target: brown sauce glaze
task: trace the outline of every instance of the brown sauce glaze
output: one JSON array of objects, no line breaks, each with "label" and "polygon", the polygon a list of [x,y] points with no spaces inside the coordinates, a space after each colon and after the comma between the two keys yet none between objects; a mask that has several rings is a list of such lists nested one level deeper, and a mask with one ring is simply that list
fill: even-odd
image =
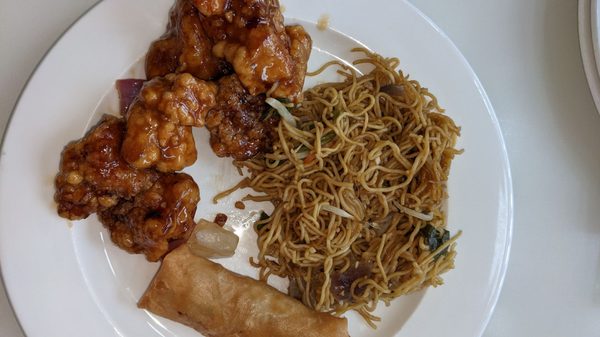
[{"label": "brown sauce glaze", "polygon": [[204,17],[201,21],[207,36],[214,42],[213,54],[228,61],[250,94],[255,95],[268,92],[274,97],[287,98],[295,102],[303,100],[301,94],[308,59],[312,45],[312,41],[301,26],[293,26],[292,35],[284,25],[283,17],[279,9],[278,0],[193,0],[195,5]]},{"label": "brown sauce glaze", "polygon": [[246,160],[261,152],[269,150],[276,135],[275,127],[280,119],[275,113],[265,118],[265,113],[268,109],[264,95],[254,96],[249,94],[235,75],[230,75],[219,80],[219,90],[217,96],[217,106],[208,113],[206,120],[206,125],[211,134],[210,143],[213,150],[220,157],[230,156],[237,160]]},{"label": "brown sauce glaze", "polygon": [[158,178],[158,173],[150,170],[138,170],[128,165],[122,158],[120,154],[120,148],[125,132],[125,124],[123,120],[109,115],[103,117],[100,123],[92,129],[80,140],[68,144],[63,151],[58,174],[55,179],[55,185],[56,189],[54,198],[57,203],[58,213],[62,217],[73,220],[86,218],[93,213],[114,206],[123,198],[130,198],[140,192],[149,188]]},{"label": "brown sauce glaze", "polygon": [[205,117],[209,110],[216,105],[217,86],[213,83],[198,80],[188,73],[178,74],[172,74],[162,77],[158,77],[146,82],[140,93],[129,109],[127,120],[127,130],[122,149],[123,158],[135,168],[149,168],[153,167],[162,172],[173,172],[195,163],[197,153],[192,133],[191,126],[203,126],[205,122]]},{"label": "brown sauce glaze", "polygon": [[145,67],[147,79],[150,79],[172,73],[187,72],[198,78],[205,80],[216,79],[231,72],[231,67],[227,62],[212,55],[213,44],[204,31],[199,13],[189,0],[178,0],[171,9],[169,22],[166,31],[162,37],[151,44],[147,54]]},{"label": "brown sauce glaze", "polygon": [[120,247],[132,253],[143,253],[149,261],[157,261],[178,244],[187,238],[195,226],[194,217],[197,205],[200,199],[198,186],[189,175],[183,173],[163,174],[158,181],[148,190],[139,194],[132,200],[124,200],[114,207],[100,212],[99,217],[101,222],[110,230],[112,241]]}]

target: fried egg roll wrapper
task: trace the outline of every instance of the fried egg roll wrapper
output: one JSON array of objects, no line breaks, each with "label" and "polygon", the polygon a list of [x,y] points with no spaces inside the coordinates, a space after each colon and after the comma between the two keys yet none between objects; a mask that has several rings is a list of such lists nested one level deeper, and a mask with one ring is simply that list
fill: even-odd
[{"label": "fried egg roll wrapper", "polygon": [[208,337],[298,337],[347,337],[347,320],[309,309],[300,302],[257,280],[231,272],[220,265],[204,258],[193,255],[185,244],[170,253],[165,257],[159,270],[139,302],[138,306],[153,313],[189,326]]}]

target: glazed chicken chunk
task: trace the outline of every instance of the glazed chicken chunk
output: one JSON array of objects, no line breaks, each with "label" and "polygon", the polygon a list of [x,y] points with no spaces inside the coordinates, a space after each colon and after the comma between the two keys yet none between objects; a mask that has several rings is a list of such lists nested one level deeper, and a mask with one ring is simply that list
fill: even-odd
[{"label": "glazed chicken chunk", "polygon": [[59,171],[55,179],[55,198],[60,216],[70,219],[83,219],[96,212],[116,245],[131,253],[143,253],[149,261],[157,261],[188,238],[195,226],[194,217],[199,199],[199,188],[190,175],[178,172],[196,161],[197,153],[192,128],[206,126],[210,133],[210,146],[219,157],[230,156],[237,160],[246,160],[271,149],[280,117],[265,101],[267,96],[288,99],[295,103],[300,102],[312,41],[301,26],[285,26],[278,0],[176,0],[171,10],[166,32],[151,45],[146,57],[145,69],[148,80],[129,79],[117,81],[122,117],[106,116],[80,140],[68,144],[63,151]]},{"label": "glazed chicken chunk", "polygon": [[202,21],[205,32],[214,43],[213,54],[220,58],[224,58],[233,65],[234,70],[251,95],[256,95],[269,92],[272,97],[288,98],[296,103],[302,100],[302,90],[308,59],[312,45],[310,37],[301,26],[291,26],[286,28],[283,23],[283,19],[277,0],[193,0],[200,13],[206,17]]},{"label": "glazed chicken chunk", "polygon": [[258,153],[269,149],[276,134],[275,127],[279,120],[276,114],[271,115],[267,114],[268,107],[265,103],[265,95],[254,96],[249,94],[235,74],[219,79],[219,90],[217,96],[217,106],[208,113],[206,120],[206,125],[210,132],[210,143],[213,150],[219,157],[230,156],[237,160],[245,160],[254,156]]},{"label": "glazed chicken chunk", "polygon": [[186,240],[195,226],[194,217],[197,205],[200,199],[198,186],[189,175],[182,173],[174,173],[170,174],[163,174],[150,189],[139,194],[132,200],[123,200],[115,207],[99,212],[100,221],[110,230],[112,241],[121,248],[132,253],[143,253],[149,261],[157,261],[168,252]]},{"label": "glazed chicken chunk", "polygon": [[286,79],[278,83],[278,85],[274,90],[271,95],[275,97],[289,98],[293,101],[297,102],[302,99],[302,94],[307,68],[307,64],[310,54],[312,46],[312,41],[310,37],[301,25],[286,26],[286,32],[290,39],[290,55],[293,61],[292,75]]},{"label": "glazed chicken chunk", "polygon": [[113,116],[104,116],[100,123],[96,126],[82,139],[68,144],[63,151],[59,171],[55,179],[56,192],[54,198],[58,205],[58,212],[60,216],[73,220],[86,218],[91,214],[114,206],[123,198],[131,198],[138,193],[151,187],[158,178],[158,174],[150,170],[139,170],[131,167],[121,158],[120,149],[125,132],[125,124],[123,120]]},{"label": "glazed chicken chunk", "polygon": [[200,79],[209,80],[218,78],[231,72],[231,68],[226,61],[218,58],[212,54],[213,43],[206,35],[200,21],[200,14],[189,0],[178,0],[171,9],[169,22],[165,34],[159,39],[152,43],[147,54],[145,66],[147,79],[151,79],[173,73],[187,72]]},{"label": "glazed chicken chunk", "polygon": [[197,155],[191,127],[200,127],[204,125],[206,113],[216,104],[215,97],[217,90],[216,84],[196,79],[190,74],[185,73],[177,75],[173,74],[151,80],[146,83],[129,109],[127,119],[127,130],[122,149],[122,154],[125,160],[134,167],[141,169],[154,167],[161,172],[172,172],[180,170],[194,163]]}]

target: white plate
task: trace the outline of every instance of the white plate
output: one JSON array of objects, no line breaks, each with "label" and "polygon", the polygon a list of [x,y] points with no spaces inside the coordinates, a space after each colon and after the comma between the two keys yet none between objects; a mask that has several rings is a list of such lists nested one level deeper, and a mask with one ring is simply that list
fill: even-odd
[{"label": "white plate", "polygon": [[591,24],[591,33],[593,52],[594,57],[597,71],[600,67],[600,7],[597,0],[591,0],[589,17]]},{"label": "white plate", "polygon": [[600,46],[600,15],[596,0],[579,0],[578,19],[578,26],[581,54],[585,72],[590,90],[597,110],[600,112]]},{"label": "white plate", "polygon": [[[57,43],[42,62],[29,82],[14,112],[4,143],[0,165],[0,254],[3,277],[16,313],[28,336],[199,336],[193,330],[137,309],[135,304],[158,266],[145,261],[144,256],[128,254],[115,247],[95,217],[73,223],[57,217],[53,200],[53,181],[62,148],[68,141],[79,138],[105,112],[114,112],[114,79],[135,76],[139,70],[139,62],[150,42],[163,32],[171,0],[108,0],[100,3],[76,23]],[[375,333],[354,314],[349,314],[351,336],[480,336],[488,321],[499,294],[507,264],[512,225],[512,194],[510,174],[504,143],[491,105],[479,81],[461,54],[446,36],[422,14],[407,2],[389,1],[366,7],[361,0],[284,1],[286,17],[304,23],[313,36],[315,46],[309,67],[313,69],[319,64],[334,57],[351,61],[350,47],[363,44],[384,55],[400,57],[403,69],[433,92],[447,111],[463,129],[460,144],[466,151],[454,161],[449,186],[449,223],[452,230],[462,229],[464,233],[459,241],[456,269],[445,275],[446,285],[395,300],[391,307],[380,306],[378,312],[384,319]],[[261,207],[253,204],[243,212],[232,208],[233,197],[218,205],[209,202],[215,192],[229,186],[239,179],[229,160],[216,158],[208,147],[206,130],[195,130],[199,152],[198,162],[188,170],[200,185],[202,199],[196,217],[211,218],[218,211],[229,213],[242,242],[236,257],[222,262],[235,271],[252,275],[257,273],[247,264],[247,257],[256,251],[253,229],[249,228],[253,212]],[[330,15],[330,30],[323,32],[317,31],[314,24],[322,14]]]}]

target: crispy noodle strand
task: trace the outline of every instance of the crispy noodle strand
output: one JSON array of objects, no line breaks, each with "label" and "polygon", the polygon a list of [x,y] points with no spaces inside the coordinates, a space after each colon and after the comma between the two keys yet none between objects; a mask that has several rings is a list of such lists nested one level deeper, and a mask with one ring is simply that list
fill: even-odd
[{"label": "crispy noodle strand", "polygon": [[[396,70],[400,61],[395,58],[384,58],[365,49],[356,49],[366,56],[353,63],[373,67],[366,75],[361,75],[351,68],[338,62],[330,62],[310,75],[317,75],[330,66],[338,66],[345,79],[342,83],[328,83],[316,86],[305,93],[305,101],[291,112],[299,122],[297,129],[282,121],[277,128],[279,139],[275,142],[272,153],[261,155],[247,161],[233,162],[237,167],[246,169],[250,175],[239,186],[249,186],[262,196],[247,196],[248,200],[271,200],[275,207],[274,212],[257,226],[259,254],[251,263],[259,268],[262,280],[274,275],[290,278],[290,292],[311,308],[339,315],[349,310],[357,310],[373,328],[379,318],[372,314],[380,300],[387,304],[394,298],[430,286],[443,284],[440,274],[454,267],[455,242],[460,232],[432,251],[423,233],[424,226],[431,225],[442,233],[446,227],[444,207],[447,198],[446,185],[452,159],[461,152],[454,148],[460,130],[438,105],[436,98],[416,81]],[[390,93],[390,84],[397,90]]]}]

